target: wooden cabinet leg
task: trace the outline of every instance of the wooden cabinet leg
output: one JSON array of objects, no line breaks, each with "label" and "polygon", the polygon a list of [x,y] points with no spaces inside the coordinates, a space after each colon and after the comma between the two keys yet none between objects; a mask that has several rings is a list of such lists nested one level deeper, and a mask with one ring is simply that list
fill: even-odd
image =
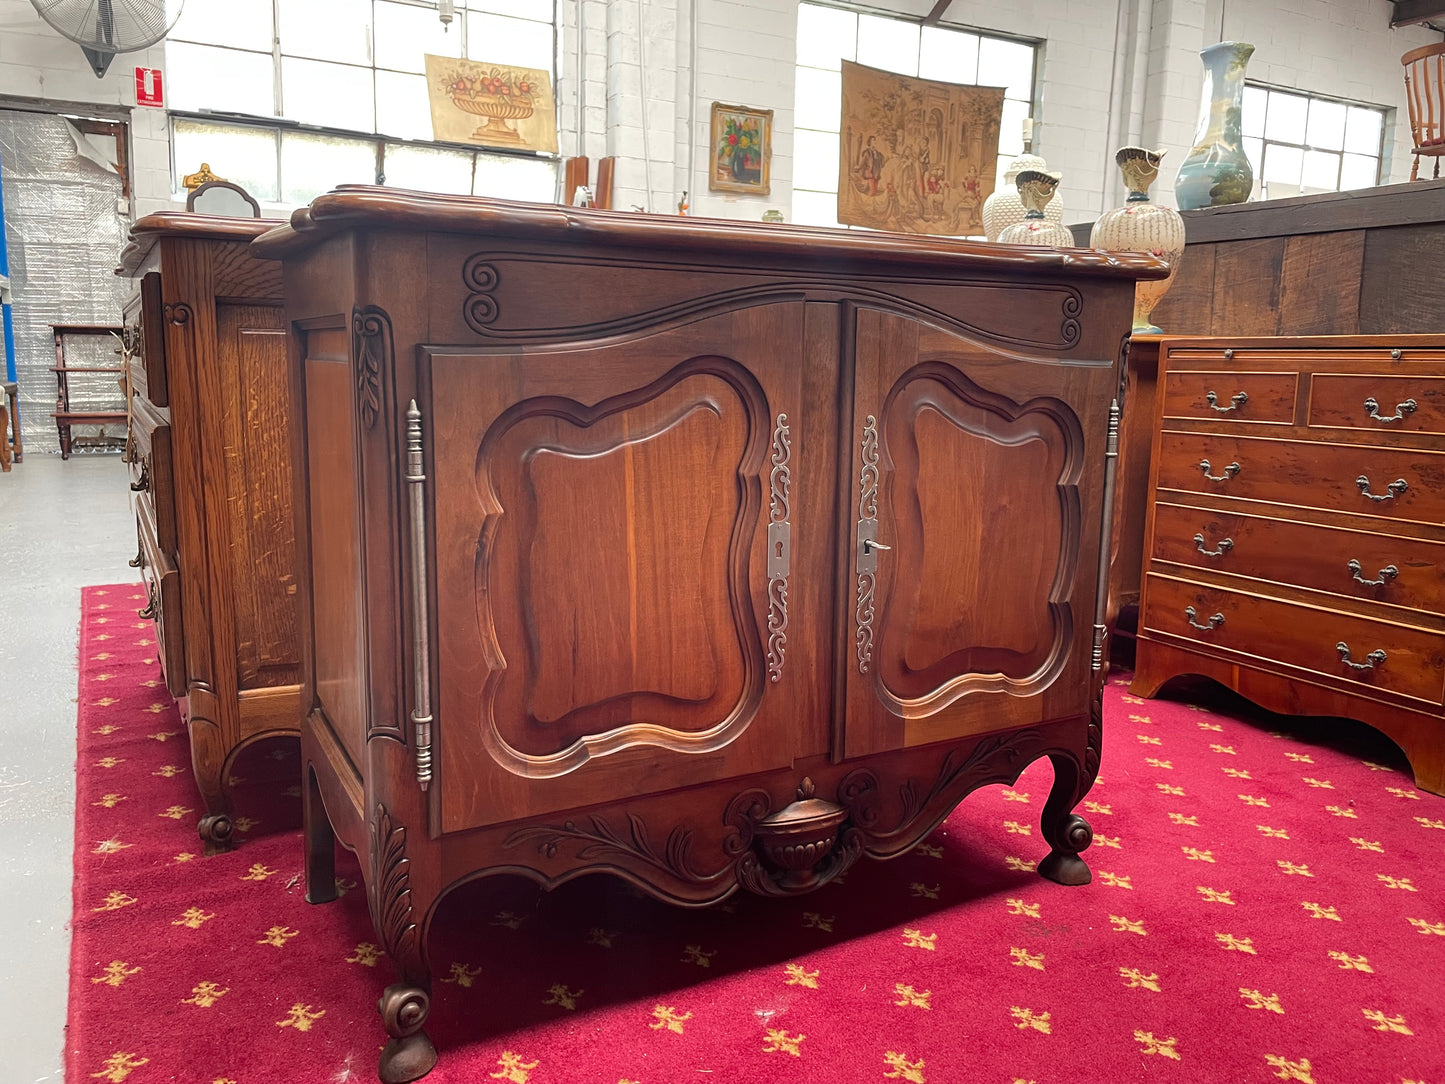
[{"label": "wooden cabinet leg", "polygon": [[422,1029],[430,1010],[429,993],[423,985],[402,982],[387,987],[378,1003],[378,1009],[390,1038],[380,1056],[378,1074],[383,1084],[405,1084],[423,1077],[435,1066],[438,1056],[434,1045]]},{"label": "wooden cabinet leg", "polygon": [[331,902],[337,898],[335,875],[335,834],[324,806],[314,769],[308,764],[305,770],[305,782],[303,792],[303,832],[305,851],[306,897],[308,903],[319,904]]},{"label": "wooden cabinet leg", "polygon": [[200,819],[198,826],[199,835],[204,844],[206,856],[234,850],[233,834],[234,824],[229,812],[222,810],[209,812]]},{"label": "wooden cabinet leg", "polygon": [[1085,778],[1077,761],[1066,755],[1050,755],[1055,771],[1055,781],[1041,818],[1042,834],[1053,849],[1037,868],[1041,876],[1065,885],[1082,885],[1091,882],[1091,871],[1079,854],[1092,843],[1092,829],[1084,818],[1072,812],[1073,808],[1092,784],[1092,774]]}]

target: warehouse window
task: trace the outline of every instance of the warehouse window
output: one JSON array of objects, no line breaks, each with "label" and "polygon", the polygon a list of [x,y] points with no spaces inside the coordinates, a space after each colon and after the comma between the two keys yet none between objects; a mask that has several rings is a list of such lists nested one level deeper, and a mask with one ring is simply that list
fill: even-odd
[{"label": "warehouse window", "polygon": [[1037,46],[1014,40],[802,2],[799,6],[794,124],[793,187],[793,217],[798,223],[837,226],[841,93],[840,61],[848,60],[901,74],[962,84],[1005,87],[996,184],[1001,184],[1006,162],[1023,152],[1023,120],[1032,115]]},{"label": "warehouse window", "polygon": [[1242,109],[1243,143],[1256,177],[1255,199],[1261,200],[1370,187],[1380,183],[1386,108],[1251,84],[1245,87]]},{"label": "warehouse window", "polygon": [[[380,173],[393,185],[549,200],[555,195],[555,160],[495,154],[434,143],[423,62],[426,54],[508,63],[548,71],[555,81],[556,33],[552,0],[459,0],[454,21],[444,28],[435,3],[401,0],[230,0],[225,4],[189,3],[166,44],[167,84],[171,109],[186,115],[173,120],[175,187],[202,162],[267,201],[296,204],[343,182],[373,183]],[[259,126],[249,121],[280,118],[292,124]]]}]

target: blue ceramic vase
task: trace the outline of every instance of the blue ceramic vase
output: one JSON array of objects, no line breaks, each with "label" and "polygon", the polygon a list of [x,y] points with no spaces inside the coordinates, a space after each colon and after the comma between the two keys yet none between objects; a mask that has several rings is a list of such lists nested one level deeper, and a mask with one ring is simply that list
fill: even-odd
[{"label": "blue ceramic vase", "polygon": [[1247,202],[1252,190],[1254,178],[1251,165],[1243,147],[1241,135],[1241,113],[1246,63],[1256,48],[1251,43],[1221,42],[1204,49],[1200,55],[1206,70],[1200,119],[1194,146],[1180,167],[1175,182],[1175,200],[1182,211]]}]

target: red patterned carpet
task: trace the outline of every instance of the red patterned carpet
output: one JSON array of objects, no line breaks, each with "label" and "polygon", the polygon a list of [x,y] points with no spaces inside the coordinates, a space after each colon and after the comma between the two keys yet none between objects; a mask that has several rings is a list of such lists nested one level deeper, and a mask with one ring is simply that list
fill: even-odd
[{"label": "red patterned carpet", "polygon": [[[1031,866],[1046,853],[1036,822],[1052,777],[1046,761],[1031,767],[1013,788],[976,792],[921,849],[892,863],[861,862],[840,884],[789,902],[746,897],[709,911],[686,911],[644,899],[613,879],[589,878],[547,895],[525,882],[493,879],[452,896],[434,927],[435,994],[429,1030],[442,1054],[432,1083],[637,1084],[908,1081],[918,1084],[1110,1084],[1133,1081],[1445,1084],[1445,799],[1415,790],[1394,747],[1354,724],[1329,724],[1329,744],[1314,743],[1298,721],[1247,722],[1168,701],[1139,702],[1117,684],[1107,690],[1102,778],[1082,810],[1095,827],[1091,886],[1069,889],[1038,879]],[[201,858],[185,734],[159,680],[149,622],[137,621],[138,588],[87,588],[83,601],[68,1080],[140,1084],[316,1084],[373,1079],[383,1033],[373,1005],[392,973],[376,947],[353,861],[337,866],[345,896],[326,907],[304,903],[295,743],[256,749],[237,766],[241,847],[232,854]]]}]

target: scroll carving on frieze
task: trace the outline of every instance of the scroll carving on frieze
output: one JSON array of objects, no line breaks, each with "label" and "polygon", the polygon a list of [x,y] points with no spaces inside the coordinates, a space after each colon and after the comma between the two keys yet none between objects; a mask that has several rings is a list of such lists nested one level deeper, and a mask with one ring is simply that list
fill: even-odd
[{"label": "scroll carving on frieze", "polygon": [[499,306],[493,294],[499,282],[499,274],[496,267],[485,253],[477,253],[467,258],[462,269],[462,279],[470,294],[463,304],[463,317],[468,326],[475,332],[484,333],[499,316]]}]

